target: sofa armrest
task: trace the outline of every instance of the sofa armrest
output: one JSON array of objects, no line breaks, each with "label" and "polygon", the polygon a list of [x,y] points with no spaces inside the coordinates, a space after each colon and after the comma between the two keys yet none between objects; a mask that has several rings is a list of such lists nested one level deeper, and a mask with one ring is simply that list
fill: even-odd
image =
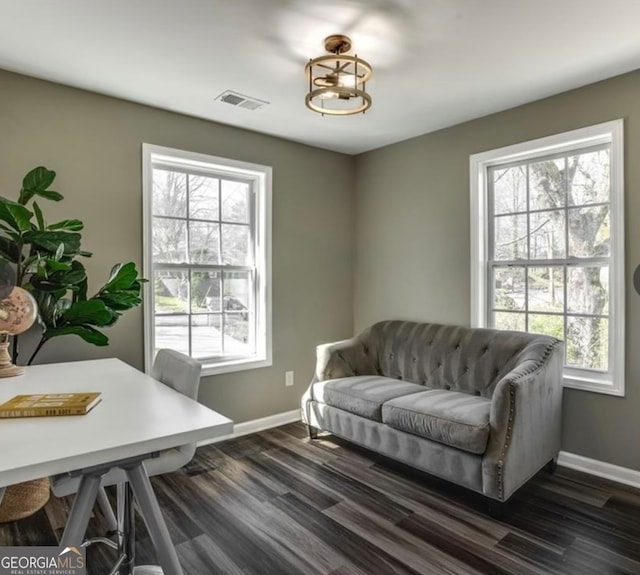
[{"label": "sofa armrest", "polygon": [[317,407],[313,408],[314,398],[314,385],[319,382],[334,379],[359,375],[369,375],[378,374],[377,362],[374,350],[370,349],[365,336],[367,332],[352,338],[336,342],[318,345],[316,349],[317,360],[314,375],[310,385],[303,395],[301,402],[303,422],[313,427],[322,428],[322,420]]},{"label": "sofa armrest", "polygon": [[340,341],[317,346],[316,353],[317,357],[314,381],[321,381],[351,376],[377,374],[376,362],[370,351],[360,336]]},{"label": "sofa armrest", "polygon": [[555,340],[545,351],[541,360],[526,359],[498,382],[492,398],[490,417],[490,437],[482,463],[483,485],[484,494],[500,501],[506,501],[510,495],[557,455],[560,449],[563,382],[562,373],[564,360],[563,343]]}]

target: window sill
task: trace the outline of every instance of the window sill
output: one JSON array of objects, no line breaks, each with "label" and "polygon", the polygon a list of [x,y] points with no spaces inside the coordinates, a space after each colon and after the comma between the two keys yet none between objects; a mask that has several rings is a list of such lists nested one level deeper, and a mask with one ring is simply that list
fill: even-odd
[{"label": "window sill", "polygon": [[624,397],[625,395],[624,386],[614,385],[614,382],[606,382],[565,376],[563,379],[563,383],[565,388],[575,389],[585,391],[620,397]]},{"label": "window sill", "polygon": [[248,358],[248,359],[237,360],[208,364],[203,364],[201,375],[203,377],[242,371],[272,366],[272,362],[271,358],[263,359]]}]

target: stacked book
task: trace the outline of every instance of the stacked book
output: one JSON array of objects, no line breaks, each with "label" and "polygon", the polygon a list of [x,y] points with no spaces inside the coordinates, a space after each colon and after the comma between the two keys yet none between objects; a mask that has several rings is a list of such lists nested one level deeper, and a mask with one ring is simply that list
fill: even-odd
[{"label": "stacked book", "polygon": [[85,415],[101,401],[100,393],[92,392],[80,393],[37,394],[17,395],[8,401],[0,405],[0,418],[36,417],[43,416]]}]

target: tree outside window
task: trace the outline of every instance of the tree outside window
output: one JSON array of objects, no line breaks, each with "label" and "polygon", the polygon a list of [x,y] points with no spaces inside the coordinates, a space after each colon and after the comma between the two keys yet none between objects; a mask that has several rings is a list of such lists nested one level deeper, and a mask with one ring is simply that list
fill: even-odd
[{"label": "tree outside window", "polygon": [[622,119],[474,155],[470,157],[472,230],[471,263],[472,325],[545,334],[565,341],[565,385],[615,395],[624,395],[624,271],[623,132]]}]

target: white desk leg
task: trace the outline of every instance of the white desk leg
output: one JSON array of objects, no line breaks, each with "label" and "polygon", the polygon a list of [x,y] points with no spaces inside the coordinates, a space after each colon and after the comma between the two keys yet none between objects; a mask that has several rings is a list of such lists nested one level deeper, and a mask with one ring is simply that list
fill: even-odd
[{"label": "white desk leg", "polygon": [[1,489],[0,487],[0,504],[1,504],[3,499],[6,487],[2,487]]},{"label": "white desk leg", "polygon": [[118,570],[118,575],[132,575],[135,561],[135,520],[131,489],[128,483],[121,483],[117,485],[117,518],[118,546],[119,556],[124,556],[125,558]]},{"label": "white desk leg", "polygon": [[101,475],[82,475],[78,490],[73,503],[60,543],[60,545],[67,546],[78,546],[83,542],[89,521],[96,499],[101,480]]},{"label": "white desk leg", "polygon": [[161,512],[158,502],[143,464],[139,464],[125,470],[136,501],[139,507],[157,554],[158,559],[164,575],[184,575]]}]

